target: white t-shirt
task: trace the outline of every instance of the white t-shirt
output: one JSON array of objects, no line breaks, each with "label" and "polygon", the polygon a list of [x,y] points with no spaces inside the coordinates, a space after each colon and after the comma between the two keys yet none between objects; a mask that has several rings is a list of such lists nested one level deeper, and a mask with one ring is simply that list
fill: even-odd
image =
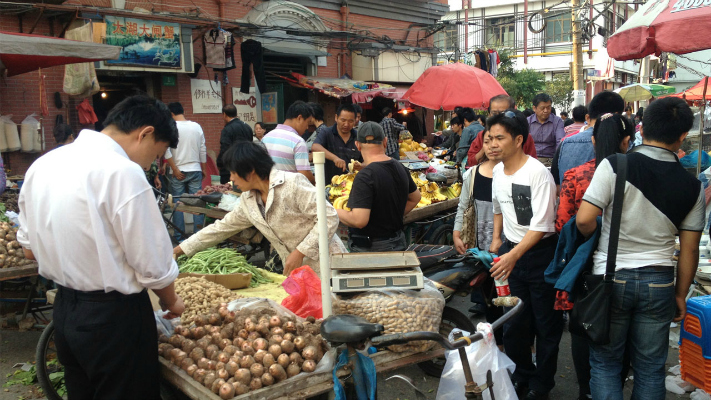
[{"label": "white t-shirt", "polygon": [[179,132],[179,142],[177,148],[173,151],[169,148],[164,155],[166,159],[174,158],[177,167],[183,172],[192,172],[201,171],[200,163],[205,163],[207,157],[204,133],[201,127],[198,123],[191,121],[175,121]]},{"label": "white t-shirt", "polygon": [[506,238],[515,243],[520,243],[528,231],[546,232],[544,238],[554,235],[555,229],[555,215],[556,187],[551,174],[545,166],[536,159],[529,156],[523,167],[511,175],[505,175],[504,170],[504,163],[499,163],[493,168],[492,198],[494,214],[503,214],[503,231]]}]

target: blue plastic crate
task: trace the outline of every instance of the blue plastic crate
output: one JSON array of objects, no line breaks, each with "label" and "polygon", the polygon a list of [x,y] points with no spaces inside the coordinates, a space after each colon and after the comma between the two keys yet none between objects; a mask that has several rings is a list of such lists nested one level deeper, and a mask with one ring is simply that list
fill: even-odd
[{"label": "blue plastic crate", "polygon": [[[687,302],[687,315],[692,315],[698,318],[699,326],[691,325],[687,326],[687,320],[686,317],[682,323],[679,344],[685,339],[697,344],[703,349],[703,357],[707,359],[711,359],[711,296],[691,297]],[[700,331],[700,337],[693,333]],[[687,331],[688,328],[691,332]]]}]

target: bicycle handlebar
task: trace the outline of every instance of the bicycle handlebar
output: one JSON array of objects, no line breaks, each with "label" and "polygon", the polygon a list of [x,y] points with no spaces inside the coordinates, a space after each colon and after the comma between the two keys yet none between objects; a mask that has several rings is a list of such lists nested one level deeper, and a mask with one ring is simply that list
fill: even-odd
[{"label": "bicycle handlebar", "polygon": [[[392,345],[405,344],[412,341],[423,340],[429,340],[436,341],[448,350],[453,350],[467,346],[479,340],[483,339],[483,333],[477,332],[467,337],[463,337],[451,343],[447,337],[435,332],[429,332],[421,331],[417,332],[401,333],[374,337],[371,340],[372,345],[376,347],[383,347]],[[523,308],[523,301],[515,297],[515,306],[492,324],[492,330],[498,329],[506,322],[518,313]]]}]

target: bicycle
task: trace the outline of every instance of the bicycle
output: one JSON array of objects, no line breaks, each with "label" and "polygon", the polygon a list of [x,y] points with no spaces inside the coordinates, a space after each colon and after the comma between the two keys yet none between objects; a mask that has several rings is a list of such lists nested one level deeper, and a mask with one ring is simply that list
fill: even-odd
[{"label": "bicycle", "polygon": [[[483,399],[483,392],[488,389],[492,400],[494,396],[491,370],[487,374],[487,381],[480,385],[474,381],[470,365],[464,348],[485,337],[480,331],[465,337],[455,335],[455,339],[452,343],[444,335],[434,332],[416,332],[402,333],[379,336],[384,329],[383,325],[370,323],[363,318],[352,315],[334,315],[325,319],[321,326],[321,335],[334,346],[344,344],[347,348],[351,375],[345,379],[344,388],[347,400],[357,399],[356,390],[356,380],[363,381],[359,373],[360,369],[354,367],[357,350],[364,350],[368,343],[377,348],[383,348],[391,345],[404,344],[414,341],[429,340],[436,342],[447,350],[458,350],[463,367],[466,382],[464,390],[465,399]],[[523,300],[513,297],[495,299],[494,304],[505,305],[501,299],[505,299],[515,306],[492,324],[492,331],[497,329],[522,310],[523,306]],[[396,377],[404,380],[411,385],[416,392],[418,397],[424,396],[409,378],[398,375]]]}]

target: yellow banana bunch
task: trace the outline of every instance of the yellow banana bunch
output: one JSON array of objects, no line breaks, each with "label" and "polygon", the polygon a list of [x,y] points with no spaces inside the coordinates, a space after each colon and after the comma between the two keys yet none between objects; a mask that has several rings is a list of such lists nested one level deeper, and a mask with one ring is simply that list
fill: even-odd
[{"label": "yellow banana bunch", "polygon": [[433,203],[428,199],[423,196],[415,208],[419,208],[427,206]]},{"label": "yellow banana bunch", "polygon": [[450,190],[451,188],[453,192],[455,197],[459,197],[461,193],[462,187],[462,183],[458,182],[450,186]]},{"label": "yellow banana bunch", "polygon": [[421,193],[422,197],[429,200],[433,203],[446,200],[449,198],[440,192],[439,186],[434,182],[428,182],[427,184],[420,188]]},{"label": "yellow banana bunch", "polygon": [[334,200],[333,204],[334,208],[339,209],[343,209],[349,211],[351,210],[347,206],[349,196],[342,196]]}]

